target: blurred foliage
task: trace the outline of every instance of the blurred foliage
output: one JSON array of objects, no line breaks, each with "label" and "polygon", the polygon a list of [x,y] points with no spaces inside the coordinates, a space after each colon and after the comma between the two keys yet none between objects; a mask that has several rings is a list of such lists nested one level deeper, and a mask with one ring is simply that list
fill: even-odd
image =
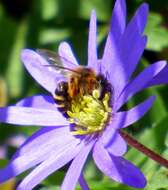
[{"label": "blurred foliage", "polygon": [[[23,67],[19,57],[22,48],[46,48],[56,51],[58,46],[61,41],[68,41],[71,45],[77,57],[81,64],[85,64],[87,59],[87,45],[88,25],[90,13],[92,9],[96,10],[98,18],[98,36],[99,52],[102,52],[103,47],[108,30],[111,13],[114,2],[111,0],[47,0],[12,0],[1,0],[0,3],[0,91],[0,105],[6,105],[6,102],[13,103],[26,96],[32,95],[43,91],[28,74]],[[168,91],[168,86],[161,86],[161,87],[149,89],[141,93],[129,102],[128,107],[131,107],[141,101],[146,97],[152,94],[157,95],[157,100],[151,111],[139,122],[128,129],[130,133],[134,135],[139,141],[168,158],[168,137],[167,133],[168,113],[168,105],[167,101]],[[150,8],[150,13],[145,33],[148,37],[148,43],[142,60],[138,69],[141,70],[149,64],[160,59],[168,59],[168,1],[162,0],[156,1],[148,0]],[[134,149],[130,147],[125,157],[141,168],[148,180],[148,186],[144,189],[149,190],[168,190],[168,171]],[[132,188],[116,183],[103,176],[89,158],[88,164],[85,169],[85,176],[92,190],[131,190]],[[0,144],[4,145],[5,140],[12,135],[23,133],[28,136],[38,129],[34,127],[23,127],[17,128],[1,124],[0,133]],[[58,189],[64,175],[64,169],[53,174],[35,189],[48,190]],[[137,7],[144,1],[142,0],[127,0],[128,10],[128,16],[130,19]],[[8,181],[10,182],[0,187],[3,190],[14,190],[14,181]],[[0,160],[0,165],[3,166],[11,156],[14,150],[9,150],[8,154],[5,160]]]},{"label": "blurred foliage", "polygon": [[157,13],[152,13],[149,15],[148,24],[145,32],[148,37],[148,42],[147,49],[155,51],[160,51],[168,46],[168,41],[164,39],[168,39],[168,30],[163,26],[162,25],[163,19],[161,15]]},{"label": "blurred foliage", "polygon": [[15,188],[15,180],[11,180],[6,183],[1,185],[0,184],[0,189],[3,190],[14,190]]},{"label": "blurred foliage", "polygon": [[0,106],[5,106],[7,102],[8,97],[7,92],[7,87],[4,79],[2,78],[0,78]]}]

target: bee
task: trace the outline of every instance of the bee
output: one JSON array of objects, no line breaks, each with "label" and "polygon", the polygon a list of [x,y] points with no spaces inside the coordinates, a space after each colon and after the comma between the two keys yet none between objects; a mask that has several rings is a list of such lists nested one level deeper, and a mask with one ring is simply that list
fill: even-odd
[{"label": "bee", "polygon": [[48,50],[40,49],[36,51],[51,64],[46,66],[52,67],[58,71],[61,75],[65,76],[65,81],[60,81],[57,85],[55,91],[54,97],[53,97],[57,106],[58,110],[60,110],[63,115],[66,115],[66,111],[70,110],[71,105],[71,101],[80,96],[81,97],[85,95],[92,95],[93,90],[98,89],[100,93],[100,95],[99,99],[102,100],[106,92],[108,92],[112,95],[112,89],[111,85],[105,77],[101,74],[96,74],[96,73],[93,69],[83,66],[77,66],[72,63],[68,60],[64,60],[69,64],[69,67],[65,67],[62,60],[65,59],[54,52]]}]

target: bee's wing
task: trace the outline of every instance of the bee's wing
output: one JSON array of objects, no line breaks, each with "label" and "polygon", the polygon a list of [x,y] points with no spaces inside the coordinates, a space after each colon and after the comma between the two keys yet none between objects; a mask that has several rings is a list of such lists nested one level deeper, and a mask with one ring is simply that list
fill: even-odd
[{"label": "bee's wing", "polygon": [[[75,65],[69,61],[62,57],[61,57],[56,53],[52,51],[44,49],[36,49],[37,53],[45,59],[51,64],[46,66],[54,68],[56,72],[62,75],[67,76],[70,71],[73,72],[73,69]],[[62,63],[64,62],[63,60],[67,61],[66,62],[66,66]]]}]

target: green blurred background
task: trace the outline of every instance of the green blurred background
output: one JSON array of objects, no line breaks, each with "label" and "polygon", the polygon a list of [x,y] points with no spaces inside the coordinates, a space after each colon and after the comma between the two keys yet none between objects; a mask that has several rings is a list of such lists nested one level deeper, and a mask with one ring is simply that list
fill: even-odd
[{"label": "green blurred background", "polygon": [[[37,48],[45,48],[57,51],[58,46],[61,41],[66,41],[70,43],[80,63],[85,65],[87,57],[87,41],[89,18],[91,10],[96,9],[98,20],[98,35],[99,55],[101,56],[106,36],[108,31],[110,18],[114,1],[110,0],[16,0],[1,0],[0,3],[0,106],[4,106],[15,102],[24,97],[43,92],[46,93],[41,87],[39,87],[23,67],[20,61],[20,53],[21,49],[26,48],[36,49]],[[152,94],[157,95],[157,100],[152,109],[145,117],[128,129],[129,132],[141,142],[164,156],[168,158],[168,112],[168,86],[161,86],[156,88],[151,88],[135,96],[126,106],[131,107],[141,101],[146,97]],[[164,0],[148,0],[150,11],[147,27],[145,32],[148,37],[148,44],[137,70],[138,72],[149,64],[161,59],[168,59],[168,1]],[[148,180],[148,185],[145,190],[168,190],[168,171],[134,149],[130,147],[125,157],[141,168]],[[34,127],[16,127],[1,124],[0,131],[0,167],[4,166],[8,161],[15,150],[24,140],[28,136],[38,129]],[[90,159],[85,169],[85,175],[91,190],[131,190],[132,188],[121,185],[110,180],[99,172]],[[51,176],[35,189],[48,190],[52,190],[59,189],[66,167]],[[140,0],[127,0],[128,18],[132,16],[137,7],[144,1]],[[21,175],[15,180],[10,181],[4,185],[0,185],[0,190],[14,190],[17,183],[25,175]]]}]

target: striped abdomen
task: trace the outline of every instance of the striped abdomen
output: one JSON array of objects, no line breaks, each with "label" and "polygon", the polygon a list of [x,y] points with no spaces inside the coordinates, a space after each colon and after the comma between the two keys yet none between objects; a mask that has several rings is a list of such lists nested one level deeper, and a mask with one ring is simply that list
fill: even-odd
[{"label": "striped abdomen", "polygon": [[58,84],[56,89],[55,92],[54,98],[55,102],[57,105],[58,110],[62,112],[64,114],[66,114],[66,110],[67,111],[69,107],[69,103],[68,88],[68,83],[63,81]]}]

